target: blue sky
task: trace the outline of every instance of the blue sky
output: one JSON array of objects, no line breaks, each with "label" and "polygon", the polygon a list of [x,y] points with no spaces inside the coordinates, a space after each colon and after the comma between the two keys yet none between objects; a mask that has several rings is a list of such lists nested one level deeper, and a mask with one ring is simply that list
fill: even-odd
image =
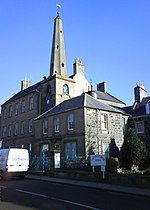
[{"label": "blue sky", "polygon": [[76,58],[80,58],[83,62],[85,66],[85,76],[93,85],[96,90],[96,84],[103,81],[107,81],[107,91],[119,99],[123,101],[128,105],[132,105],[133,93],[133,89],[137,82],[143,84],[150,95],[150,81],[149,77],[150,69],[150,0],[57,0],[0,0],[0,70],[1,74],[0,79],[0,104],[2,104],[21,89],[21,80],[26,78],[31,80],[33,84],[43,79],[43,76],[49,76],[49,68],[54,19],[57,11],[56,4],[61,4],[60,14],[63,24],[67,64],[67,70],[68,76],[72,74],[73,64]]}]

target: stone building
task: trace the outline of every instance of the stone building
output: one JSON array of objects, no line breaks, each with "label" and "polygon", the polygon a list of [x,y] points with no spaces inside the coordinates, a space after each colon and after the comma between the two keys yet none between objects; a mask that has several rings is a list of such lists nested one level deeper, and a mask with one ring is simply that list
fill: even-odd
[{"label": "stone building", "polygon": [[66,100],[39,116],[35,119],[36,127],[39,128],[35,135],[37,147],[37,153],[39,148],[43,148],[43,151],[60,152],[61,156],[62,164],[66,161],[71,161],[80,160],[80,162],[88,162],[90,154],[105,154],[108,158],[111,156],[117,156],[116,151],[119,151],[124,139],[123,130],[125,123],[127,120],[128,116],[124,114],[121,110],[114,108],[108,105],[101,102],[97,99],[91,96],[87,93],[84,93],[79,96]]},{"label": "stone building", "polygon": [[81,94],[89,90],[90,84],[86,79],[84,75],[84,66],[81,60],[76,59],[73,67],[73,74],[69,77],[67,76],[66,67],[66,63],[64,41],[63,32],[62,21],[58,13],[54,21],[54,31],[53,35],[52,48],[50,68],[50,73],[48,77],[43,76],[43,80],[33,85],[29,81],[25,81],[25,80],[21,82],[21,89],[18,93],[13,96],[2,105],[2,119],[1,121],[2,133],[1,137],[3,141],[3,147],[24,147],[29,148],[32,153],[34,149],[33,145],[35,141],[35,135],[36,129],[34,125],[34,118],[35,118],[42,113],[58,104],[63,101]]},{"label": "stone building", "polygon": [[146,146],[147,154],[147,159],[149,162],[150,158],[150,97],[147,92],[143,85],[138,83],[134,89],[134,102],[132,106],[130,106],[123,108],[130,116],[128,120],[128,126],[134,128],[137,134],[140,139],[144,144]]},{"label": "stone building", "polygon": [[118,155],[113,152],[119,150],[123,142],[123,130],[127,120],[128,115],[120,109],[125,106],[125,103],[108,93],[106,89],[106,83],[102,82],[97,85],[97,89],[95,92],[84,75],[84,65],[80,59],[76,59],[73,65],[73,73],[71,76],[67,76],[65,49],[62,21],[58,13],[54,21],[54,29],[51,54],[50,71],[49,75],[37,83],[32,85],[29,81],[22,80],[21,85],[21,90],[16,94],[2,104],[1,127],[1,138],[3,147],[17,147],[28,148],[31,156],[39,156],[48,152],[51,157],[54,157],[55,151],[60,151],[62,160],[73,160],[74,158],[87,160],[89,156],[88,155],[93,153],[98,154],[105,154],[109,157]]}]

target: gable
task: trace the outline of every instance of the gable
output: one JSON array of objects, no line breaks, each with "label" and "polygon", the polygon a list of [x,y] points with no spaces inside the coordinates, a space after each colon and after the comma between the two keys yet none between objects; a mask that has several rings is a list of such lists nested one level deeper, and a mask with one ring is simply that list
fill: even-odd
[{"label": "gable", "polygon": [[35,120],[46,117],[54,115],[60,113],[77,109],[87,107],[93,109],[97,109],[105,111],[112,112],[120,113],[124,114],[123,111],[119,110],[101,102],[100,101],[85,93],[81,95],[73,98],[71,98],[62,102],[56,106],[50,109],[41,115],[36,118]]}]

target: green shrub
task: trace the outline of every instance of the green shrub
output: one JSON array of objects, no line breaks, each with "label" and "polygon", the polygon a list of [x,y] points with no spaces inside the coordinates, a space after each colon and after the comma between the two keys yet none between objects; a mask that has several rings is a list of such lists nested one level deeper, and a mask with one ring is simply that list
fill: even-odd
[{"label": "green shrub", "polygon": [[117,171],[118,166],[119,168],[119,159],[114,157],[112,157],[106,160],[106,172],[109,173],[116,173]]},{"label": "green shrub", "polygon": [[120,155],[121,167],[128,169],[132,169],[131,168],[133,164],[137,166],[140,164],[141,159],[145,157],[146,153],[146,150],[144,145],[138,137],[134,129],[129,128],[125,135],[123,144],[121,148]]},{"label": "green shrub", "polygon": [[144,170],[144,174],[146,175],[150,175],[150,168],[148,168]]}]

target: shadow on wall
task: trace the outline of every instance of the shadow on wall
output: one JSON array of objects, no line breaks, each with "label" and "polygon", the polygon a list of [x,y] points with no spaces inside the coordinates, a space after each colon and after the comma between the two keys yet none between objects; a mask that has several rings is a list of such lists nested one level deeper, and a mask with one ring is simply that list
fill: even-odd
[{"label": "shadow on wall", "polygon": [[110,157],[115,157],[119,158],[120,156],[120,152],[118,147],[117,146],[114,138],[112,138],[111,141],[110,146],[109,144],[110,150]]}]

